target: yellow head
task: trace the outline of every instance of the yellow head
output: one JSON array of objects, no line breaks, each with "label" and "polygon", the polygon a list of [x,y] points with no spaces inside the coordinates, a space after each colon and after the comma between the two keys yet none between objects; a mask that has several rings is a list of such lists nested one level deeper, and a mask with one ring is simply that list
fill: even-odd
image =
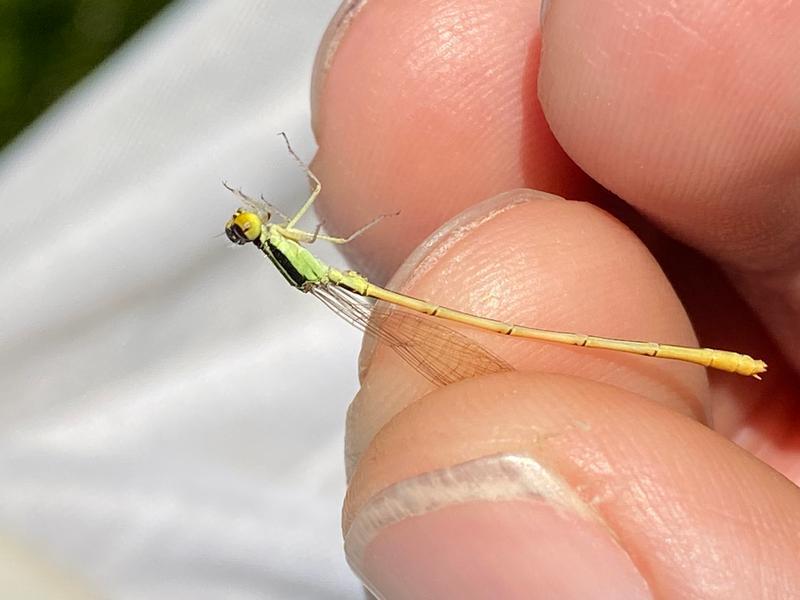
[{"label": "yellow head", "polygon": [[226,224],[225,228],[225,232],[229,240],[237,244],[241,245],[258,240],[261,235],[263,224],[261,217],[254,213],[239,209]]}]

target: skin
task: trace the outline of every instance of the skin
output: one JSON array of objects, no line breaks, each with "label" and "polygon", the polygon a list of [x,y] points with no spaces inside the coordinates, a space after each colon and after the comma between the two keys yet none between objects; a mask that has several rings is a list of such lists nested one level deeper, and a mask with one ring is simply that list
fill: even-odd
[{"label": "skin", "polygon": [[[383,283],[433,230],[466,209],[449,231],[469,230],[460,241],[428,244],[390,283],[397,289],[447,305],[516,322],[591,333],[740,350],[768,361],[764,382],[675,363],[546,346],[520,347],[502,339],[480,338],[480,342],[524,372],[498,376],[491,386],[477,379],[458,383],[458,392],[417,388],[416,374],[386,352],[366,353],[368,383],[350,407],[347,436],[350,481],[344,516],[345,530],[369,497],[398,481],[501,451],[538,455],[577,489],[607,492],[601,513],[657,597],[711,597],[707,574],[724,572],[728,597],[789,597],[800,592],[800,512],[800,402],[797,395],[800,360],[800,132],[800,6],[796,3],[673,3],[666,0],[552,0],[541,26],[537,2],[474,0],[370,0],[345,27],[340,12],[323,40],[313,80],[313,126],[320,147],[312,167],[324,184],[318,210],[332,233],[352,231],[375,215],[402,210],[401,215],[365,234],[345,249],[358,269]],[[647,497],[626,495],[633,473],[649,474]],[[489,207],[525,201],[491,219],[476,204],[503,193]],[[715,552],[696,552],[686,561],[687,548],[713,547]],[[546,445],[531,430],[548,433]],[[735,522],[736,536],[722,533]],[[573,423],[590,424],[577,433]]]}]

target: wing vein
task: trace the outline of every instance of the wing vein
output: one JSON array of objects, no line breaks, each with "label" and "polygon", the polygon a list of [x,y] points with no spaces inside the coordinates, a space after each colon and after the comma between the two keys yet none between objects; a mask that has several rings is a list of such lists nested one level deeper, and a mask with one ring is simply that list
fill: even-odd
[{"label": "wing vein", "polygon": [[318,285],[311,289],[311,293],[347,322],[394,350],[403,360],[435,385],[445,386],[467,378],[513,370],[510,365],[468,337],[436,321],[435,317],[420,314],[380,301],[374,303],[333,285]]}]

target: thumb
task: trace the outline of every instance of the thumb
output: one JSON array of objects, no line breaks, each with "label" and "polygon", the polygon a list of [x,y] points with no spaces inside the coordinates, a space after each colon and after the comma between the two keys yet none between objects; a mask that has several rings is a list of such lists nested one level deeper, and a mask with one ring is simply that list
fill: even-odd
[{"label": "thumb", "polygon": [[482,598],[691,597],[718,598],[800,597],[800,575],[795,566],[800,550],[800,490],[782,476],[698,422],[620,388],[568,375],[515,373],[468,380],[433,392],[397,414],[374,438],[359,461],[350,483],[344,511],[345,548],[352,567],[379,598]]}]

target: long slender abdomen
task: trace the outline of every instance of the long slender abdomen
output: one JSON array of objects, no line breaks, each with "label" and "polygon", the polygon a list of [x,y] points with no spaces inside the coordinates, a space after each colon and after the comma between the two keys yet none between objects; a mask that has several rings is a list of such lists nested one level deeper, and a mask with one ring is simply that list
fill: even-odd
[{"label": "long slender abdomen", "polygon": [[437,317],[505,335],[528,338],[546,342],[617,351],[640,355],[683,361],[742,375],[758,377],[758,374],[766,371],[767,366],[764,361],[754,359],[747,355],[729,351],[704,348],[696,348],[650,342],[622,340],[574,333],[553,331],[512,324],[471,314],[441,306],[372,285],[368,285],[365,295]]}]

